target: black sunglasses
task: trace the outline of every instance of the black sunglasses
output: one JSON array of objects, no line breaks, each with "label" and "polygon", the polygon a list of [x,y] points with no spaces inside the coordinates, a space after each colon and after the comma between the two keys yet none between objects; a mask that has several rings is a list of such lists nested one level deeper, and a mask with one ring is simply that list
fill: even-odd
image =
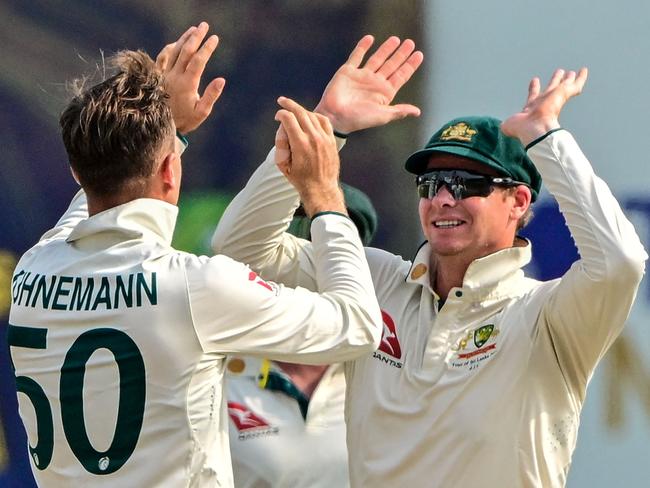
[{"label": "black sunglasses", "polygon": [[462,170],[433,170],[416,177],[416,181],[419,198],[433,198],[444,185],[455,200],[459,200],[475,196],[486,197],[490,195],[495,187],[502,187],[507,188],[526,184],[507,177],[495,177]]}]

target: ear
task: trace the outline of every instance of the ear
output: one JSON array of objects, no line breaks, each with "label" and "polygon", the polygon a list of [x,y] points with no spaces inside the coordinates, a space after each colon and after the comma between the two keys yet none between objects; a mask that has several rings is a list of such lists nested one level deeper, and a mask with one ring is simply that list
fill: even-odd
[{"label": "ear", "polygon": [[72,166],[69,166],[71,173],[75,181],[81,186],[80,180],[78,175],[77,173]]},{"label": "ear", "polygon": [[180,166],[178,163],[179,156],[175,152],[171,152],[166,155],[161,164],[158,171],[164,186],[167,191],[177,188],[180,183],[180,174],[178,174],[178,169]]},{"label": "ear", "polygon": [[514,202],[512,207],[510,216],[512,220],[518,221],[526,212],[530,206],[532,202],[532,194],[530,188],[524,185],[518,185],[512,194]]}]

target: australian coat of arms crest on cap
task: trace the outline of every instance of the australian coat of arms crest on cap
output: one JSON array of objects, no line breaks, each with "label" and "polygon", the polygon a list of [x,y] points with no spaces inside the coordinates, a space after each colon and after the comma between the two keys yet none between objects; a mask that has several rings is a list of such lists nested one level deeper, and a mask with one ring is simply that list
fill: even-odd
[{"label": "australian coat of arms crest on cap", "polygon": [[474,129],[465,122],[461,122],[448,127],[441,133],[440,139],[441,141],[452,140],[456,140],[466,142],[470,142],[472,138],[478,131]]}]

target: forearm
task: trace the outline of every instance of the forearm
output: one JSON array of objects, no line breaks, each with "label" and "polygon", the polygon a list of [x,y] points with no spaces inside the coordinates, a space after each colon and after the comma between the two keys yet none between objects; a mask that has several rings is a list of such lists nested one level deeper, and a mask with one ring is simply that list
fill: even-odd
[{"label": "forearm", "polygon": [[620,333],[629,313],[644,271],[644,265],[647,255],[632,225],[626,218],[606,184],[596,174],[568,131],[559,130],[538,142],[528,150],[551,194],[557,199],[560,210],[565,218],[581,257],[561,279],[558,285],[547,298],[541,317],[552,339],[553,354],[569,383],[578,391],[583,390],[598,361]]},{"label": "forearm", "polygon": [[576,143],[571,134],[564,130],[558,130],[533,143],[528,152],[542,176],[545,184],[549,191],[556,199],[578,248],[584,270],[591,278],[596,280],[619,277],[623,274],[626,281],[629,277],[638,282],[643,269],[643,264],[647,256],[633,226],[625,216],[606,183],[595,174],[589,162]]},{"label": "forearm", "polygon": [[344,216],[329,214],[314,218],[312,226],[314,273],[317,277],[317,293],[303,288],[292,288],[261,280],[249,268],[222,255],[211,258],[203,265],[192,265],[187,277],[193,320],[204,349],[225,353],[244,353],[289,361],[317,364],[345,361],[374,350],[377,346],[381,331],[381,317],[363,248],[353,223]]},{"label": "forearm", "polygon": [[274,162],[274,149],[269,152],[266,159],[254,173],[244,188],[228,206],[220,220],[212,239],[212,248],[215,253],[225,255],[247,264],[257,271],[261,271],[265,264],[274,261],[280,251],[285,239],[283,235],[291,220],[294,212],[300,203],[298,193],[277,168]]},{"label": "forearm", "polygon": [[[300,202],[298,193],[278,169],[274,162],[275,149],[271,149],[266,159],[254,173],[244,188],[228,206],[219,223],[212,239],[213,252],[223,254],[245,263],[268,278],[293,286],[311,286],[298,278],[301,266],[304,274],[311,275],[311,243],[285,233]],[[345,143],[343,139],[337,138],[337,144],[339,151]]]}]

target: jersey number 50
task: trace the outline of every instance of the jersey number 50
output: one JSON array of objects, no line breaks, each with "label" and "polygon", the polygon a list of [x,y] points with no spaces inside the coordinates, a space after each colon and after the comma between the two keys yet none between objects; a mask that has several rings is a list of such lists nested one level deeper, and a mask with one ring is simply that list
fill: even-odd
[{"label": "jersey number 50", "polygon": [[[68,351],[61,369],[60,382],[60,394],[61,416],[65,437],[73,453],[87,471],[97,475],[109,474],[119,470],[134,452],[143,423],[146,389],[144,360],[135,342],[124,332],[110,328],[98,328],[83,333],[74,342]],[[108,349],[114,355],[119,371],[120,385],[118,413],[114,436],[109,449],[100,453],[91,445],[85,426],[83,403],[83,388],[86,365],[92,354],[100,348]],[[54,426],[51,405],[42,387],[29,376],[16,376],[17,391],[25,394],[33,404],[37,422],[37,445],[28,447],[35,465],[40,470],[46,469],[51,460],[54,448]],[[37,349],[47,349],[47,329],[9,325],[8,342],[10,346]]]}]

